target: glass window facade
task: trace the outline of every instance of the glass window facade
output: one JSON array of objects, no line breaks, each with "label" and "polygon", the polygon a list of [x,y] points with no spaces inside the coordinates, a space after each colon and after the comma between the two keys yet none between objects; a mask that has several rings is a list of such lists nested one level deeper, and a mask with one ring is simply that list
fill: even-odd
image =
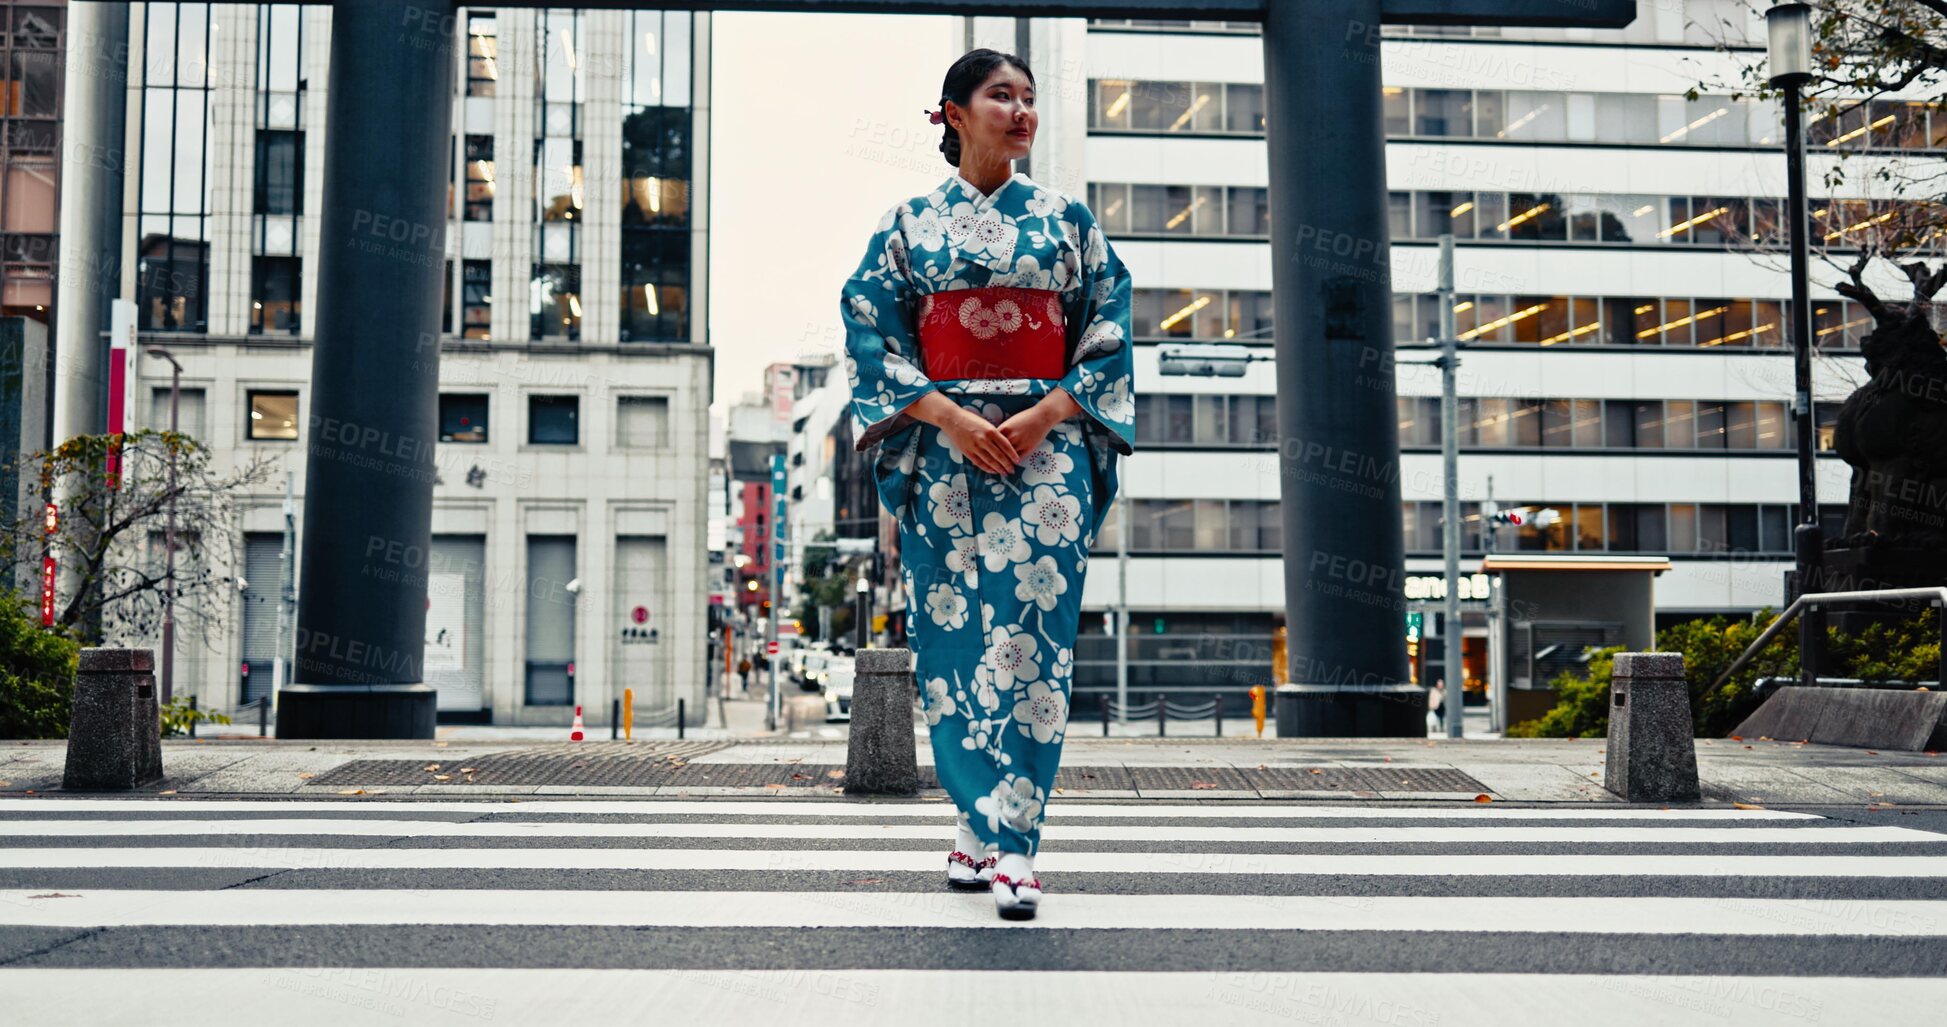
[{"label": "glass window facade", "polygon": [[65,45],[65,9],[59,6],[18,5],[0,6],[0,238],[5,240],[0,254],[0,314],[25,316],[47,323],[54,301],[54,266],[57,259],[57,185],[60,173],[56,140],[59,121]]},{"label": "glass window facade", "polygon": [[138,326],[145,331],[206,331],[211,202],[207,183],[210,85],[208,71],[212,41],[208,3],[148,3],[140,10],[147,57],[130,77],[140,82],[141,145],[136,172],[139,177],[137,265]]},{"label": "glass window facade", "polygon": [[[1479,501],[1460,502],[1462,549],[1472,555],[1492,551],[1595,551],[1667,555],[1697,558],[1754,556],[1787,560],[1792,552],[1791,526],[1796,523],[1794,504],[1545,502],[1499,501],[1500,510],[1554,511],[1545,527],[1532,517],[1522,525],[1493,528],[1493,539],[1486,537]],[[1268,500],[1136,499],[1115,503],[1091,550],[1097,553],[1116,551],[1118,534],[1127,525],[1132,553],[1233,553],[1245,555],[1273,555],[1282,551],[1280,503]],[[1416,500],[1401,504],[1406,554],[1419,557],[1437,556],[1442,550],[1442,503]],[[1844,505],[1831,504],[1820,506],[1820,518],[1829,533],[1844,522]]]},{"label": "glass window facade", "polygon": [[534,64],[537,137],[534,142],[535,242],[529,301],[531,339],[578,341],[583,313],[580,292],[580,247],[585,194],[582,159],[582,114],[587,92],[583,12],[577,10],[549,9],[534,11],[538,57]]},{"label": "glass window facade", "polygon": [[685,341],[689,338],[690,240],[692,17],[688,11],[630,11],[631,36],[625,82],[622,133],[622,214],[619,340],[623,341]]},{"label": "glass window facade", "polygon": [[[1467,243],[1555,243],[1774,249],[1787,243],[1781,198],[1621,194],[1428,191],[1394,191],[1388,194],[1389,231],[1393,241],[1433,241],[1446,232]],[[1089,185],[1088,200],[1108,232],[1130,235],[1269,238],[1268,190],[1258,187],[1186,186],[1096,182]],[[1809,213],[1812,232],[1828,250],[1850,250],[1867,243],[1923,253],[1939,253],[1943,243],[1937,236],[1915,240],[1910,237],[1933,223],[1935,205],[1925,200],[1812,200]]]},{"label": "glass window facade", "polygon": [[[1689,147],[1772,148],[1782,143],[1781,109],[1772,101],[1725,95],[1703,95],[1496,90],[1388,86],[1383,89],[1382,106],[1386,135],[1395,138]],[[1263,135],[1264,90],[1261,84],[1112,79],[1090,79],[1089,129],[1093,131],[1219,135]],[[1891,100],[1859,105],[1848,98],[1818,100],[1806,125],[1807,148],[1863,150],[1928,150],[1941,148],[1947,132],[1947,109],[1927,101]]]}]

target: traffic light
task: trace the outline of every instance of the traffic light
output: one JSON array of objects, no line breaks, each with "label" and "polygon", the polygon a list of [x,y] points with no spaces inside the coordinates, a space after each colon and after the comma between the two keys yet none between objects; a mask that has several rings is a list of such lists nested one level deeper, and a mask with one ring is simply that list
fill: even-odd
[{"label": "traffic light", "polygon": [[1422,636],[1423,626],[1423,613],[1419,611],[1411,611],[1406,614],[1406,637],[1409,642],[1418,642]]}]

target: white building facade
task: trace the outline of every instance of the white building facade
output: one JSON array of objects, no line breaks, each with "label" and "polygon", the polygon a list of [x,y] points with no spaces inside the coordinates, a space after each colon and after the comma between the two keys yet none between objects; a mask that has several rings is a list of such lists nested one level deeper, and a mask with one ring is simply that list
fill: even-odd
[{"label": "white building facade", "polygon": [[[714,354],[706,334],[710,20],[687,12],[457,9],[453,27],[454,86],[446,300],[440,352],[440,409],[425,678],[438,687],[441,720],[565,725],[580,704],[594,724],[631,688],[641,724],[672,713],[679,697],[700,723],[707,667],[709,408]],[[279,637],[278,607],[298,561],[282,561],[285,473],[296,483],[295,532],[301,542],[324,141],[331,11],[325,6],[145,3],[132,6],[123,296],[135,298],[141,345],[165,347],[182,365],[181,428],[209,447],[219,468],[266,456],[277,470],[260,491],[240,498],[241,587],[221,633],[177,638],[176,690],[220,709],[270,695],[277,653],[292,651],[294,603]],[[134,411],[142,426],[169,426],[169,364],[140,359]]]},{"label": "white building facade", "polygon": [[[1714,50],[1725,39],[1762,58],[1763,18],[1734,0],[1644,3],[1624,30],[1433,30],[1390,26],[1382,42],[1396,339],[1402,361],[1432,357],[1438,234],[1457,235],[1455,312],[1462,341],[1459,481],[1468,571],[1485,549],[1669,555],[1674,565],[1654,586],[1659,622],[1780,605],[1797,502],[1783,243],[1784,160],[1776,105],[1687,90],[1703,81],[1736,81],[1734,57]],[[1261,41],[1252,23],[1058,22],[1032,35],[1043,129],[1029,173],[1088,201],[1135,277],[1139,443],[1087,579],[1078,689],[1114,683],[1113,653],[1097,615],[1116,601],[1118,532],[1128,529],[1132,688],[1270,680],[1272,640],[1284,610],[1273,362],[1252,363],[1245,378],[1161,377],[1158,348],[1173,342],[1233,342],[1270,356],[1273,312]],[[1918,104],[1892,102],[1808,127],[1811,209],[1834,248],[1878,214],[1866,173],[1873,164],[1947,146],[1947,116]],[[1397,369],[1403,456],[1396,470],[1402,491],[1409,597],[1431,597],[1440,571],[1439,371],[1405,364]],[[1841,518],[1850,470],[1830,452],[1829,424],[1839,402],[1866,377],[1857,346],[1871,319],[1832,290],[1833,274],[1814,263],[1819,504],[1830,536]],[[1481,535],[1481,503],[1558,511],[1559,525]],[[1842,147],[1855,165],[1847,187],[1828,197],[1821,175]],[[1014,50],[998,19],[977,43]]]}]

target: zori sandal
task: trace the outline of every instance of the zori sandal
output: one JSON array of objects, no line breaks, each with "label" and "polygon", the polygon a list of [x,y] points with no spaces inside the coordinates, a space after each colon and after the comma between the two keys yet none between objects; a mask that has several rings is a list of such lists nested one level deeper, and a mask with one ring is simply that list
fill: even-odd
[{"label": "zori sandal", "polygon": [[996,902],[997,911],[1002,918],[1012,920],[1025,920],[1034,918],[1042,890],[1037,876],[1017,881],[998,871],[993,876],[991,890]]},{"label": "zori sandal", "polygon": [[949,885],[956,887],[978,888],[991,882],[997,857],[989,856],[978,860],[957,849],[947,856],[947,878]]}]

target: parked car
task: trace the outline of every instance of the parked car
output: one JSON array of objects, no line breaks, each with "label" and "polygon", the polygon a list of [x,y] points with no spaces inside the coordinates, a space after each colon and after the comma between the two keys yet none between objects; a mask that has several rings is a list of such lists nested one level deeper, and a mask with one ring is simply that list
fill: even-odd
[{"label": "parked car", "polygon": [[855,677],[855,658],[847,656],[833,656],[825,667],[821,690],[826,704],[826,720],[850,720],[850,705]]},{"label": "parked car", "polygon": [[817,691],[822,688],[823,680],[828,665],[834,657],[828,650],[810,650],[804,653],[798,676],[799,685],[806,691]]}]

